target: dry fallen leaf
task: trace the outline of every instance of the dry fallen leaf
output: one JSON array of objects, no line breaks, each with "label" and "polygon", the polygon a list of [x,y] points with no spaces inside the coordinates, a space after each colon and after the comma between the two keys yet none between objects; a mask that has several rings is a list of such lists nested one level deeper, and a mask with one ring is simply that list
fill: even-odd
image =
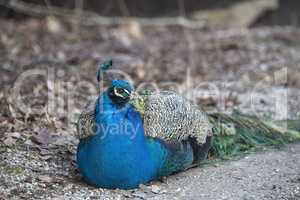
[{"label": "dry fallen leaf", "polygon": [[132,20],[127,24],[125,31],[126,31],[127,28],[127,31],[130,35],[132,37],[135,39],[141,39],[143,38],[143,34],[141,26],[139,22]]},{"label": "dry fallen leaf", "polygon": [[3,143],[7,146],[11,146],[15,145],[16,141],[17,140],[11,137],[6,137],[8,138],[4,139]]},{"label": "dry fallen leaf", "polygon": [[45,156],[39,156],[39,158],[45,161],[49,160],[53,157],[49,155]]},{"label": "dry fallen leaf", "polygon": [[10,132],[5,134],[7,137],[11,137],[17,139],[19,139],[21,136],[22,135],[18,132]]},{"label": "dry fallen leaf", "polygon": [[46,156],[51,155],[54,153],[52,152],[51,152],[45,149],[41,149],[39,153],[41,156]]},{"label": "dry fallen leaf", "polygon": [[62,29],[61,23],[56,19],[58,18],[52,17],[47,17],[46,22],[47,27],[49,31],[53,33],[57,33],[61,31]]},{"label": "dry fallen leaf", "polygon": [[32,136],[30,138],[33,142],[37,144],[46,146],[53,141],[53,138],[51,134],[48,129],[44,128],[43,128],[39,130]]},{"label": "dry fallen leaf", "polygon": [[51,183],[55,180],[53,178],[47,175],[40,175],[39,177],[38,175],[38,180],[42,181],[41,182],[47,183]]}]

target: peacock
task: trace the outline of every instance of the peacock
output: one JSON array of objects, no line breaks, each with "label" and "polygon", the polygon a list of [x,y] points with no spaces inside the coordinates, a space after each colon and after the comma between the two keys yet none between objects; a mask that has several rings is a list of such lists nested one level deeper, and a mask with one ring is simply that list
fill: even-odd
[{"label": "peacock", "polygon": [[[86,182],[97,187],[113,189],[132,189],[149,182],[196,166],[208,160],[225,159],[240,155],[244,153],[268,146],[281,146],[288,142],[300,140],[300,125],[299,120],[280,121],[262,120],[254,116],[249,116],[237,112],[231,115],[227,115],[219,113],[208,114],[201,108],[195,105],[176,93],[169,91],[136,93],[128,81],[121,79],[113,79],[109,84],[108,89],[100,95],[95,101],[88,104],[79,117],[77,125],[77,132],[80,141],[77,150],[77,162],[79,170]],[[111,66],[113,62],[109,61],[101,65],[100,70],[105,70]]]}]

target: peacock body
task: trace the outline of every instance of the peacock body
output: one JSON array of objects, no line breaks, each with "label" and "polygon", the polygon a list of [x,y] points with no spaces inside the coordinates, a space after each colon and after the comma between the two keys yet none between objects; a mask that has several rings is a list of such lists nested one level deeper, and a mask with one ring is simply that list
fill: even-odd
[{"label": "peacock body", "polygon": [[[122,80],[114,80],[108,90],[99,96],[95,103],[90,103],[82,113],[79,118],[78,125],[78,135],[80,139],[77,152],[77,162],[81,173],[87,182],[98,187],[127,189],[136,187],[140,184],[186,169],[197,164],[206,157],[211,143],[210,136],[212,130],[205,112],[199,110],[190,103],[174,93],[163,93],[150,95],[147,101],[144,105],[148,108],[143,114],[139,113],[133,103],[130,103],[128,97],[123,99],[123,91],[130,91],[127,86],[129,82]],[[164,114],[159,113],[155,114],[155,109],[160,109]],[[150,125],[155,122],[155,127]],[[174,126],[174,128],[168,128],[168,126]],[[165,116],[169,120],[164,120]],[[191,123],[193,119],[196,123]],[[148,122],[148,126],[143,125]],[[201,129],[197,129],[202,124]]]}]

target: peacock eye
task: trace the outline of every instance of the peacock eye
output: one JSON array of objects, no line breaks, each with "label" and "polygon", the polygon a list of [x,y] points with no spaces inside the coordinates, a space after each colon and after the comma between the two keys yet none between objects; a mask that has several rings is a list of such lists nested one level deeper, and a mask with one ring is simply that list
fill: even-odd
[{"label": "peacock eye", "polygon": [[122,88],[116,88],[115,87],[114,92],[117,96],[120,96],[124,98],[128,98],[130,95],[130,93],[126,90]]},{"label": "peacock eye", "polygon": [[116,88],[117,93],[122,94],[125,92],[124,89],[120,88]]}]

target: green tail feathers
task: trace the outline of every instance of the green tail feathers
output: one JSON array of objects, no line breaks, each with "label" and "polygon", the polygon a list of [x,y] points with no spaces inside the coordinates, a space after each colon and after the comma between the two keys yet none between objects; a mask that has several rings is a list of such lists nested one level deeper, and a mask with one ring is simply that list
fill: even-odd
[{"label": "green tail feathers", "polygon": [[290,142],[297,140],[300,140],[300,120],[270,121],[265,121],[261,120],[256,117],[239,114],[237,113],[230,116],[224,114],[216,113],[209,115],[211,123],[213,124],[213,133],[214,133],[212,145],[209,155],[210,158],[220,158],[224,159],[240,155],[244,153],[268,146],[273,146],[278,147]]}]

